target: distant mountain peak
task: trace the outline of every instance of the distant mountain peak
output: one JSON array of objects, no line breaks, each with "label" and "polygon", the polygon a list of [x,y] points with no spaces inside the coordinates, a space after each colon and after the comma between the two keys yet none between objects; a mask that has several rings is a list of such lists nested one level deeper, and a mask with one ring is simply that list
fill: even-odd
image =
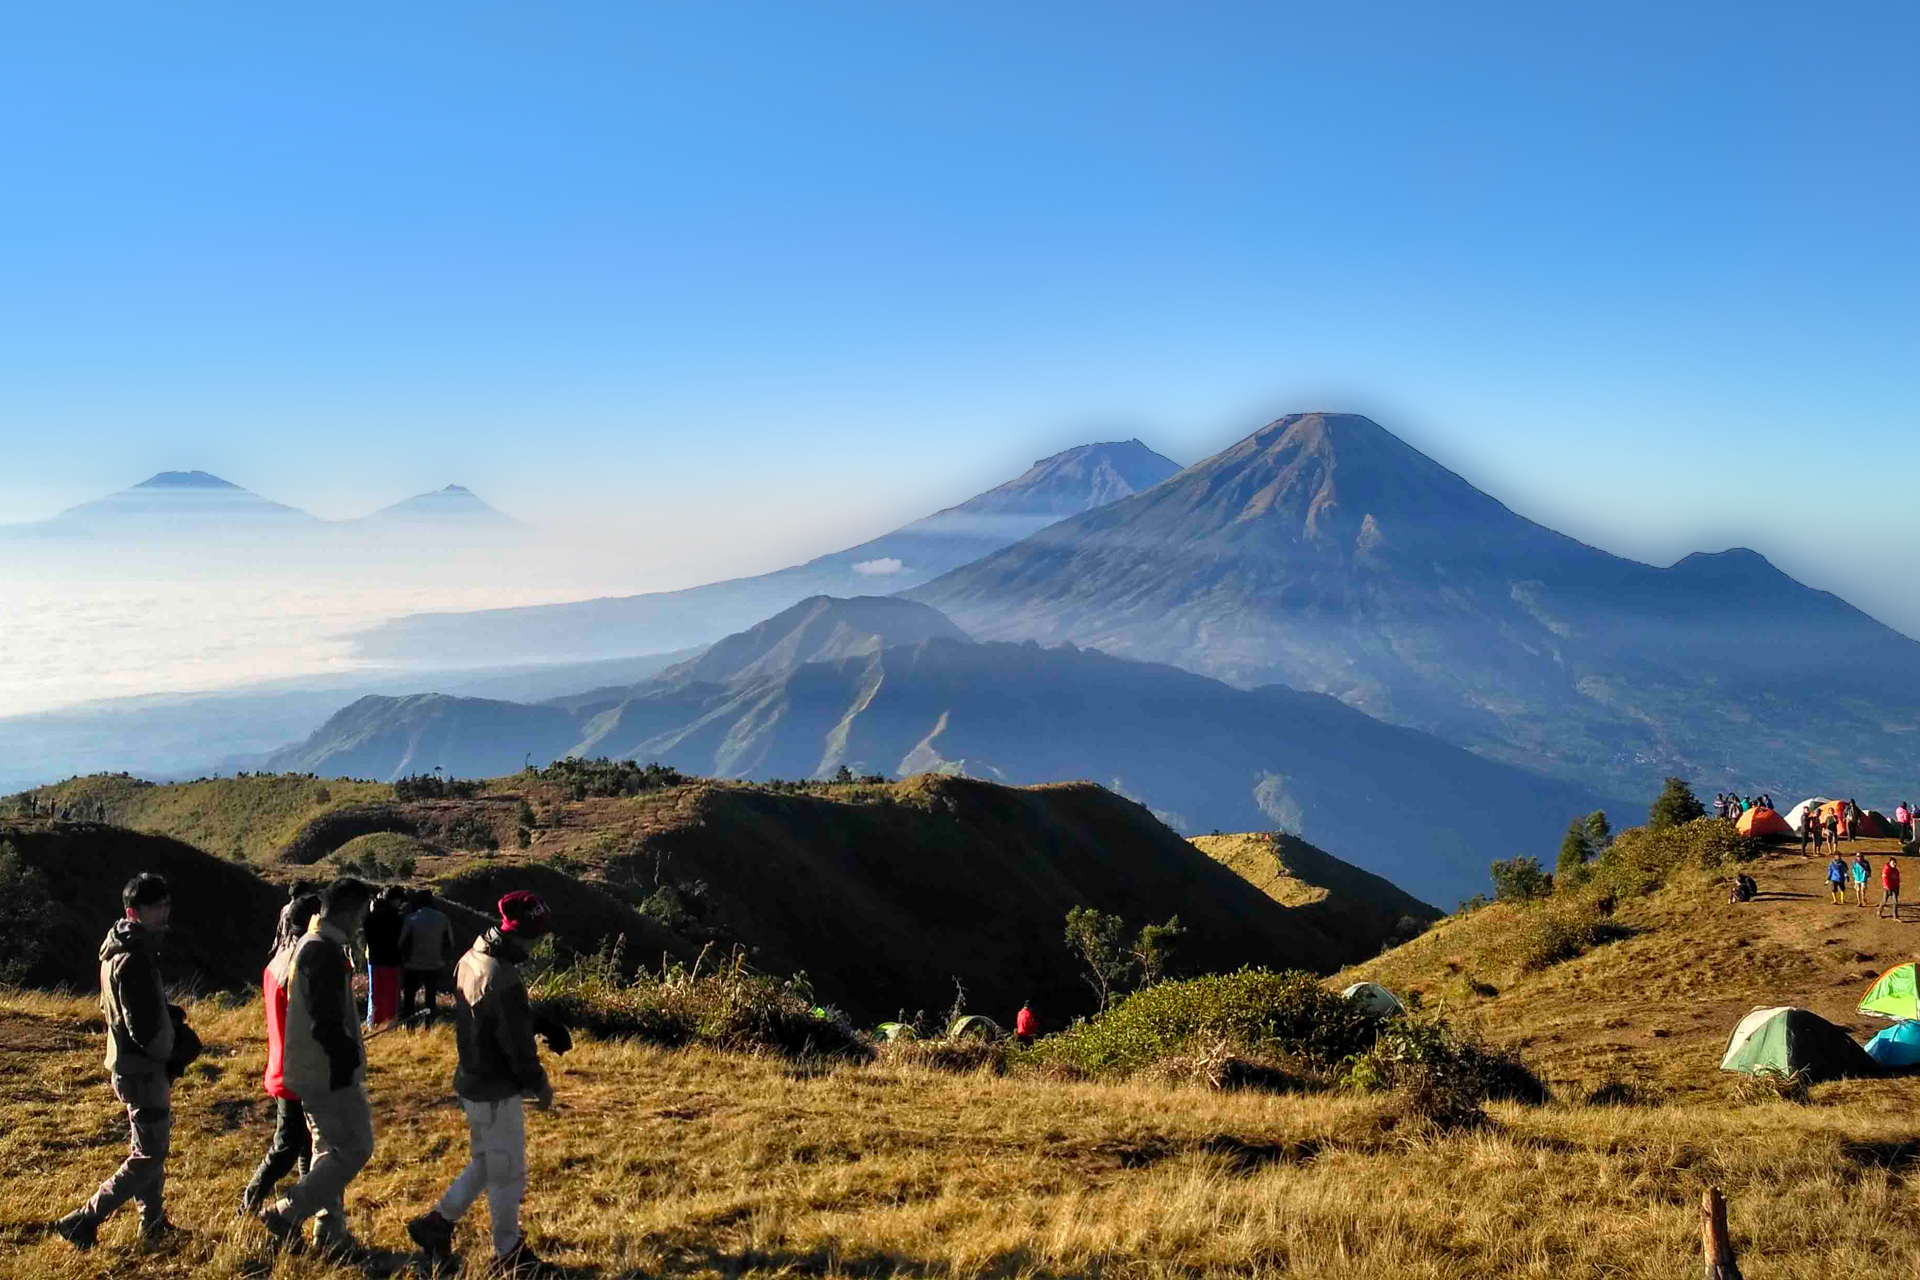
[{"label": "distant mountain peak", "polygon": [[1137,439],[1085,444],[1036,460],[1024,474],[941,514],[1051,516],[1059,518],[1082,513],[1154,487],[1180,470],[1178,464],[1156,453]]},{"label": "distant mountain peak", "polygon": [[163,471],[133,487],[137,489],[206,489],[239,490],[239,486],[204,471]]},{"label": "distant mountain peak", "polygon": [[462,494],[471,496],[471,491],[464,486],[457,484],[448,484],[440,491],[444,493]]},{"label": "distant mountain peak", "polygon": [[720,683],[787,673],[806,663],[866,655],[898,645],[912,645],[931,639],[970,640],[966,634],[935,608],[896,596],[861,596],[845,598],[817,594],[746,630],[719,641],[696,658],[663,672],[657,681],[670,685],[697,681]]},{"label": "distant mountain peak", "polygon": [[449,484],[440,489],[418,494],[375,512],[363,519],[376,523],[455,524],[502,526],[514,524],[512,518],[492,507],[463,485]]}]

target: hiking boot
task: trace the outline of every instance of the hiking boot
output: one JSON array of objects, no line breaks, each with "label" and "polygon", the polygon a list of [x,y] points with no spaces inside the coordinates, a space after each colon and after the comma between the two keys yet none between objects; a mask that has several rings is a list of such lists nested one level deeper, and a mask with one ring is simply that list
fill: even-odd
[{"label": "hiking boot", "polygon": [[151,1249],[162,1248],[182,1244],[194,1235],[190,1230],[180,1227],[167,1218],[163,1217],[142,1224],[139,1240],[142,1246]]},{"label": "hiking boot", "polygon": [[434,1209],[407,1222],[406,1230],[411,1239],[430,1260],[439,1261],[451,1257],[455,1226]]},{"label": "hiking boot", "polygon": [[496,1256],[490,1269],[489,1275],[504,1277],[513,1277],[517,1280],[541,1276],[548,1274],[545,1263],[531,1250],[523,1233],[508,1252]]},{"label": "hiking boot", "polygon": [[92,1249],[97,1243],[98,1223],[82,1208],[68,1214],[51,1224],[51,1229],[69,1242],[73,1247],[82,1252]]},{"label": "hiking boot", "polygon": [[270,1236],[274,1251],[302,1252],[304,1248],[304,1241],[301,1235],[299,1225],[283,1213],[279,1205],[264,1209],[259,1215],[257,1220]]},{"label": "hiking boot", "polygon": [[337,1264],[350,1265],[362,1262],[369,1256],[369,1250],[349,1233],[343,1230],[335,1232],[324,1232],[316,1236],[315,1249],[324,1260]]}]

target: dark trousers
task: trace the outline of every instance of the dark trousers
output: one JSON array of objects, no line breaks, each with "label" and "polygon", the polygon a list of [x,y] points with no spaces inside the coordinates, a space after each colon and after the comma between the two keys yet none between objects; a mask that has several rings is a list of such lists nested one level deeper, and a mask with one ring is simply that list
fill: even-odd
[{"label": "dark trousers", "polygon": [[311,1164],[311,1141],[301,1101],[282,1098],[276,1100],[275,1127],[271,1146],[255,1171],[243,1194],[243,1200],[250,1206],[261,1206],[274,1185],[297,1167],[301,1176],[305,1176]]},{"label": "dark trousers", "polygon": [[[440,988],[440,971],[407,969],[403,972],[399,1016],[404,1020],[412,1016],[419,1006],[428,1012],[429,1019],[436,1005]],[[416,1007],[416,997],[424,988],[424,1004]]]}]

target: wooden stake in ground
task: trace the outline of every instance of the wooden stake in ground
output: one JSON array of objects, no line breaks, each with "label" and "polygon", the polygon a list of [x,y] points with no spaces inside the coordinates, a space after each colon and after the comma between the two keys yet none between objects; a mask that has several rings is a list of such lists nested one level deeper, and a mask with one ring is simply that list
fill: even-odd
[{"label": "wooden stake in ground", "polygon": [[1701,1205],[1701,1235],[1705,1280],[1743,1280],[1728,1235],[1725,1198],[1717,1187],[1703,1193]]}]

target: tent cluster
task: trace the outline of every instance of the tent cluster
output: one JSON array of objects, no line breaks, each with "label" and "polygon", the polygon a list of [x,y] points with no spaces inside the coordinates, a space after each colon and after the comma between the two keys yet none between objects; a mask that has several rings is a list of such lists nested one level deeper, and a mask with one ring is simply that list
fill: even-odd
[{"label": "tent cluster", "polygon": [[1804,1072],[1811,1083],[1886,1070],[1920,1067],[1920,970],[1913,961],[1894,966],[1874,981],[1858,1004],[1858,1012],[1892,1019],[1893,1025],[1876,1034],[1863,1049],[1843,1029],[1804,1009],[1792,1007],[1757,1008],[1747,1015],[1730,1036],[1721,1066],[1723,1070],[1751,1072],[1771,1070],[1786,1074]]}]

